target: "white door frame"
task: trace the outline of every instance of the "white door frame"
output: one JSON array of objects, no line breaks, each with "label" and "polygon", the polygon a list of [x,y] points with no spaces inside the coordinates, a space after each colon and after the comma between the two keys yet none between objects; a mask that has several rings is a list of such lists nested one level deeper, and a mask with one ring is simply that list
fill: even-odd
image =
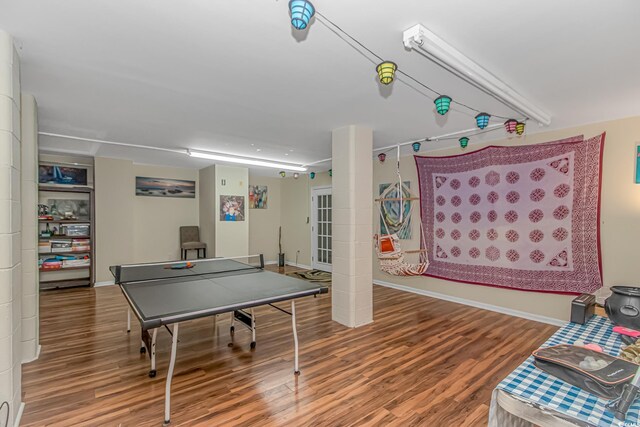
[{"label": "white door frame", "polygon": [[[319,262],[317,255],[318,248],[317,239],[317,224],[318,220],[317,215],[317,195],[321,195],[332,194],[332,186],[319,186],[311,188],[311,228],[310,226],[311,234],[311,266],[315,269],[331,272],[333,266],[329,263]],[[330,248],[334,248],[332,244]]]}]

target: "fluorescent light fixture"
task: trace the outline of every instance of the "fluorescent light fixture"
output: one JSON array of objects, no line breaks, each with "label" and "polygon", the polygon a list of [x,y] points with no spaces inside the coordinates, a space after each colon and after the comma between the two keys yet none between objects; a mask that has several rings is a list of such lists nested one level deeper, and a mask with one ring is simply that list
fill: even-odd
[{"label": "fluorescent light fixture", "polygon": [[199,158],[219,161],[240,164],[253,166],[257,166],[281,169],[302,172],[306,171],[307,167],[293,165],[289,164],[251,158],[240,157],[224,154],[188,149],[187,152],[189,156]]},{"label": "fluorescent light fixture", "polygon": [[551,121],[551,116],[518,93],[498,78],[453,47],[422,25],[418,24],[403,32],[403,41],[406,48],[413,49],[419,49],[435,62],[454,74],[491,95],[509,107],[542,125],[549,125]]}]

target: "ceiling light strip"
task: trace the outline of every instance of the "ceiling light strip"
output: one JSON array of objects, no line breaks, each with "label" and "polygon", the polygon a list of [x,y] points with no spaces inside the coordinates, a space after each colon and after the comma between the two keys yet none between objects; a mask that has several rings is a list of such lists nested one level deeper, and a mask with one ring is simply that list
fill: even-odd
[{"label": "ceiling light strip", "polygon": [[429,58],[455,75],[485,91],[506,105],[510,107],[543,125],[549,125],[552,117],[547,113],[532,103],[491,73],[469,58],[422,25],[418,24],[403,32],[403,40],[405,47],[419,50],[425,53]]},{"label": "ceiling light strip", "polygon": [[187,150],[189,156],[198,158],[240,164],[273,168],[302,172],[306,171],[307,167],[266,160],[260,160],[253,158],[246,158],[197,150],[192,150]]},{"label": "ceiling light strip", "polygon": [[113,141],[80,137],[68,135],[45,132],[38,132],[39,135],[41,135],[59,138],[81,141],[97,143],[109,145],[121,146],[133,148],[147,149],[152,150],[169,152],[182,154],[186,154],[186,150],[182,149],[173,149],[135,144]]}]

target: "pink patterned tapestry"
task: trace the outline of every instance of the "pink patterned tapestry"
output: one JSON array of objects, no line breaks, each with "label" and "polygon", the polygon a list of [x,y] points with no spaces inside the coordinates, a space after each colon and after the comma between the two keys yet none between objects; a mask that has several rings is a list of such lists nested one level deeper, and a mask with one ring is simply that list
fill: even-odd
[{"label": "pink patterned tapestry", "polygon": [[587,140],[580,136],[544,144],[509,147],[492,146],[467,154],[444,157],[415,156],[421,195],[421,214],[425,232],[430,265],[425,275],[468,283],[535,291],[573,294],[586,292],[591,293],[602,286],[599,232],[599,207],[602,155],[604,138],[603,134]]}]

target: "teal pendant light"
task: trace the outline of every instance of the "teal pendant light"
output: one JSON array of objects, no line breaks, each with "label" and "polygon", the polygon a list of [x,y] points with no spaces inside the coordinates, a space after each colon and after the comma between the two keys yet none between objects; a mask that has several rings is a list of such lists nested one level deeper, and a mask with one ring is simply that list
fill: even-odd
[{"label": "teal pendant light", "polygon": [[489,123],[489,120],[491,116],[487,113],[482,112],[475,116],[476,122],[478,128],[483,129],[487,127]]},{"label": "teal pendant light", "polygon": [[465,148],[468,146],[469,138],[467,137],[461,137],[459,140],[460,147],[464,149]]},{"label": "teal pendant light", "polygon": [[292,26],[298,30],[302,30],[306,29],[311,19],[315,13],[315,9],[313,5],[310,1],[302,0],[291,0],[289,3],[289,8],[291,16],[291,22]]},{"label": "teal pendant light", "polygon": [[435,107],[436,105],[436,110],[440,115],[444,115],[449,111],[451,102],[452,100],[449,96],[445,95],[442,95],[437,98],[434,101]]}]

